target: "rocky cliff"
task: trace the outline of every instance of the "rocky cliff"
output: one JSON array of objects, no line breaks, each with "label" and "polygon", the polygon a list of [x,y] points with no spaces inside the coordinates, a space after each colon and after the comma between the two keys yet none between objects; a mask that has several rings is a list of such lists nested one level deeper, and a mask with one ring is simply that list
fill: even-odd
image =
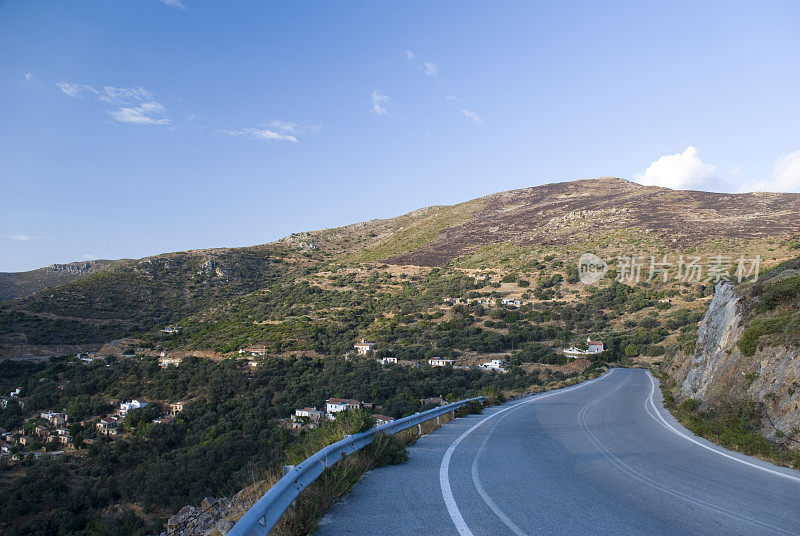
[{"label": "rocky cliff", "polygon": [[774,437],[777,429],[789,434],[795,433],[800,425],[800,351],[792,345],[766,343],[758,347],[752,356],[744,355],[737,343],[753,318],[748,314],[754,307],[756,298],[742,294],[730,283],[722,282],[715,288],[715,294],[698,331],[698,339],[681,392],[683,397],[693,397],[710,404],[744,392],[763,404],[769,419],[765,420],[763,432],[769,437]]}]

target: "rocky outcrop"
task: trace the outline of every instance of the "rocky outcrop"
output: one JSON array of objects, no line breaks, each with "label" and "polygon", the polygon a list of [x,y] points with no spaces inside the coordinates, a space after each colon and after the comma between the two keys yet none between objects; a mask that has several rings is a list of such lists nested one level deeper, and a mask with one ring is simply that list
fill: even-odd
[{"label": "rocky outcrop", "polygon": [[687,376],[682,387],[682,395],[705,399],[709,393],[722,384],[730,383],[730,378],[723,377],[736,368],[736,362],[740,361],[734,354],[734,350],[738,351],[736,344],[743,330],[741,324],[742,320],[741,297],[730,283],[722,281],[716,287],[714,296],[698,331],[698,339]]},{"label": "rocky outcrop", "polygon": [[206,497],[199,506],[185,506],[176,514],[170,517],[167,524],[167,531],[160,536],[221,536],[226,534],[249,508],[271,487],[272,483],[267,481],[260,481],[242,490],[231,498],[216,498]]},{"label": "rocky outcrop", "polygon": [[709,403],[741,393],[746,393],[762,403],[769,420],[765,420],[763,431],[768,437],[774,437],[777,429],[785,433],[795,432],[800,426],[800,353],[795,349],[779,346],[761,346],[752,357],[744,356],[736,344],[746,326],[746,301],[730,283],[722,282],[716,287],[714,296],[699,329],[696,347],[688,373],[682,385],[682,396],[696,398]]}]

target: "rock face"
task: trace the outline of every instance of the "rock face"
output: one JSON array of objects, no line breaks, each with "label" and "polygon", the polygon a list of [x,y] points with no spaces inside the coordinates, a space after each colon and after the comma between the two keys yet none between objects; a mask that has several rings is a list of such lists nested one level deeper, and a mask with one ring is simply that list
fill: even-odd
[{"label": "rock face", "polygon": [[740,304],[742,297],[736,293],[732,285],[722,280],[716,287],[714,296],[698,331],[698,338],[695,352],[691,359],[690,369],[682,387],[682,395],[704,399],[720,380],[727,382],[731,378],[721,378],[717,375],[723,375],[730,371],[737,360],[733,355],[734,351],[738,352],[736,344],[743,330],[741,325],[742,315]]},{"label": "rock face", "polygon": [[797,350],[780,346],[766,346],[759,348],[753,357],[744,356],[736,345],[745,327],[746,302],[729,283],[723,282],[716,287],[714,296],[699,329],[697,343],[688,374],[682,385],[682,396],[697,398],[707,403],[744,392],[763,404],[772,424],[765,420],[763,431],[765,435],[774,437],[776,428],[787,434],[800,427],[800,354]]}]

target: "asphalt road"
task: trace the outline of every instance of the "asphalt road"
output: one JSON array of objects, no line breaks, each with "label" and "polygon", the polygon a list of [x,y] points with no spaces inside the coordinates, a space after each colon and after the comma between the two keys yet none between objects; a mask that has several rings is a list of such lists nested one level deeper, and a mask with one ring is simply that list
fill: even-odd
[{"label": "asphalt road", "polygon": [[348,496],[339,501],[321,521],[319,536],[440,535],[601,535],[646,534],[737,535],[800,534],[800,472],[782,468],[723,449],[697,437],[679,425],[663,407],[656,381],[644,370],[615,369],[594,381],[489,408],[483,414],[457,419],[419,440],[411,449],[408,463],[371,470]]}]

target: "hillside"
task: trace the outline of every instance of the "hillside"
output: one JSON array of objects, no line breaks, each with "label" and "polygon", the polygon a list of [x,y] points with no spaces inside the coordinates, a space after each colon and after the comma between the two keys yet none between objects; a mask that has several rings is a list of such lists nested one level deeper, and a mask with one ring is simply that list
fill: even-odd
[{"label": "hillside", "polygon": [[[761,256],[766,267],[791,257],[800,231],[800,194],[721,194],[646,187],[620,179],[606,178],[551,184],[496,194],[455,205],[424,208],[393,219],[367,221],[335,229],[298,233],[268,245],[172,253],[95,268],[65,284],[50,286],[32,295],[0,302],[0,356],[13,357],[67,353],[81,348],[96,349],[109,340],[133,335],[145,337],[155,346],[231,351],[239,345],[275,343],[288,350],[340,352],[357,333],[369,328],[381,307],[422,280],[439,288],[424,297],[428,309],[453,288],[442,280],[477,269],[494,270],[502,277],[517,272],[534,286],[541,285],[537,299],[547,300],[559,295],[580,299],[580,288],[542,290],[556,272],[564,280],[582,252],[592,251],[611,261],[618,254],[654,255],[681,253]],[[167,323],[182,323],[187,329],[184,336],[167,342],[151,335]],[[366,295],[349,284],[367,274],[374,278]],[[471,290],[490,294],[493,289],[480,287]],[[355,320],[355,310],[370,313]],[[437,266],[446,272],[428,275]],[[336,344],[323,341],[344,338]]]},{"label": "hillside", "polygon": [[0,300],[12,299],[33,294],[43,289],[67,283],[89,274],[96,272],[125,261],[94,260],[61,264],[53,264],[47,267],[24,272],[0,272]]}]

